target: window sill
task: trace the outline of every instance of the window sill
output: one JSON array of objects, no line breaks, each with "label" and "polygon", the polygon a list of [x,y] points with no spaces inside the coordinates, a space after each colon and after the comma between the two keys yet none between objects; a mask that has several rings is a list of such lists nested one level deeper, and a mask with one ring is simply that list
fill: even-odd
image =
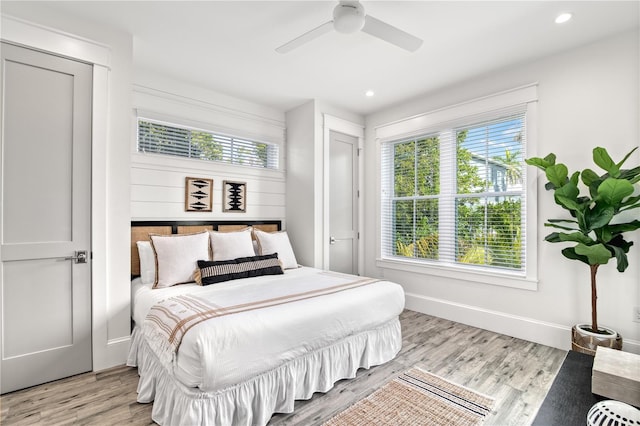
[{"label": "window sill", "polygon": [[385,269],[390,269],[441,277],[478,283],[519,289],[533,291],[537,291],[538,287],[538,280],[534,279],[507,273],[480,271],[472,267],[431,265],[416,261],[385,258],[376,260],[376,266]]}]

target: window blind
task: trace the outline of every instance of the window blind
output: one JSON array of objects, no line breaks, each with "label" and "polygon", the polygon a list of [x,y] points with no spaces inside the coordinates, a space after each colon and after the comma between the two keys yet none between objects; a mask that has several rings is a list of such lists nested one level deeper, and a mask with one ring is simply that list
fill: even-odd
[{"label": "window blind", "polygon": [[138,151],[143,152],[184,157],[271,169],[278,169],[279,165],[278,146],[273,144],[259,142],[187,127],[143,118],[138,118]]},{"label": "window blind", "polygon": [[382,257],[400,259],[445,265],[454,265],[485,269],[500,269],[524,274],[525,266],[526,193],[523,178],[526,139],[525,112],[511,112],[463,125],[446,127],[428,134],[403,140],[386,142],[381,145],[381,243]]}]

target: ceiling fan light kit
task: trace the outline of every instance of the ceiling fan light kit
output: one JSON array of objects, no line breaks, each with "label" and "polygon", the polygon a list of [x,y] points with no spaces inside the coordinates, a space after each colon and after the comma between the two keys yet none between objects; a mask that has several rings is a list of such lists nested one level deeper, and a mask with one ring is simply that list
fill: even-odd
[{"label": "ceiling fan light kit", "polygon": [[337,32],[349,34],[362,30],[365,24],[365,17],[364,8],[358,1],[343,1],[334,8],[333,15],[333,20],[334,28]]},{"label": "ceiling fan light kit", "polygon": [[412,52],[416,51],[423,43],[421,39],[395,27],[366,14],[364,8],[359,1],[340,1],[333,11],[333,20],[327,22],[309,31],[277,48],[276,52],[284,54],[332,30],[342,33],[349,34],[361,31],[406,50]]}]

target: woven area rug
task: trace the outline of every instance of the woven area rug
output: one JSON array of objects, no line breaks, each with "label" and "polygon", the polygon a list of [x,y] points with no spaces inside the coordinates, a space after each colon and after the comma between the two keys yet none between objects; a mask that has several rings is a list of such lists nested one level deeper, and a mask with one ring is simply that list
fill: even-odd
[{"label": "woven area rug", "polygon": [[353,426],[376,425],[380,426],[419,425],[479,425],[490,412],[494,403],[493,399],[424,371],[417,368],[412,368],[370,395],[326,422],[323,426]]}]

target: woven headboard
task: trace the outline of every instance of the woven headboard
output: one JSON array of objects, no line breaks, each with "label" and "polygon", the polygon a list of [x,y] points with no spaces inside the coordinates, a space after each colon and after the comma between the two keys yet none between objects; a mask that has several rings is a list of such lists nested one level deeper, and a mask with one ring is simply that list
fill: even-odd
[{"label": "woven headboard", "polygon": [[140,275],[140,261],[136,241],[150,241],[149,234],[159,234],[163,235],[196,233],[205,230],[214,230],[220,232],[232,232],[250,226],[268,232],[281,231],[281,220],[267,220],[263,221],[131,221],[131,275],[136,276]]}]

